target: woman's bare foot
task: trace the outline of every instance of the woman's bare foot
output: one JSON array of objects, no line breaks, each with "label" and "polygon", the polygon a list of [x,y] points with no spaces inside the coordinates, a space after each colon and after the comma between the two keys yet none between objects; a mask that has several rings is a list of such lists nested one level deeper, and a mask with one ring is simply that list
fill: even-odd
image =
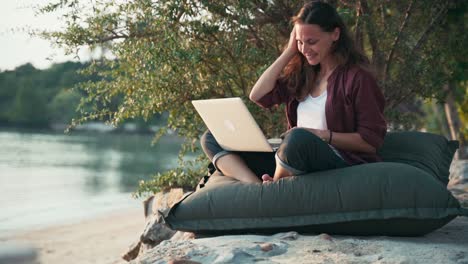
[{"label": "woman's bare foot", "polygon": [[264,174],[263,176],[262,174],[262,179],[263,183],[273,182],[273,177],[269,176],[268,174]]},{"label": "woman's bare foot", "polygon": [[276,181],[282,178],[287,177],[293,176],[291,172],[284,168],[280,165],[277,162],[276,166],[275,175],[274,173],[273,181]]}]

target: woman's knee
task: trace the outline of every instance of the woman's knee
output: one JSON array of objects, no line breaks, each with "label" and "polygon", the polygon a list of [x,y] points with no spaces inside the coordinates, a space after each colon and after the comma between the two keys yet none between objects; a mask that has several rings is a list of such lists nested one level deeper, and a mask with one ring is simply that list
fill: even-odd
[{"label": "woman's knee", "polygon": [[313,146],[322,141],[319,137],[314,134],[306,129],[302,128],[294,128],[289,131],[284,137],[283,142],[278,150],[278,154],[280,158],[285,158],[292,155],[302,155],[304,151],[309,152]]},{"label": "woman's knee", "polygon": [[214,155],[223,150],[219,145],[218,143],[212,134],[209,130],[208,130],[203,133],[203,134],[200,139],[200,143],[203,150],[211,160],[212,159]]},{"label": "woman's knee", "polygon": [[202,147],[206,146],[208,142],[212,139],[213,136],[209,130],[206,130],[202,135],[200,139],[200,143],[202,146]]}]

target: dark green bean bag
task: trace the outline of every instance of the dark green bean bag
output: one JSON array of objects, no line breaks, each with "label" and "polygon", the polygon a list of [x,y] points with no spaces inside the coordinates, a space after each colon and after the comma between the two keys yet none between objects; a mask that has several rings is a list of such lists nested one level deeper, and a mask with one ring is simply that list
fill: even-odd
[{"label": "dark green bean bag", "polygon": [[468,209],[461,208],[459,203],[446,188],[449,164],[457,147],[456,142],[446,140],[442,137],[430,134],[414,132],[410,133],[389,133],[380,152],[384,159],[398,162],[383,162],[353,166],[346,168],[312,173],[296,177],[290,177],[271,184],[248,184],[235,181],[228,177],[212,175],[204,187],[186,196],[169,210],[162,212],[165,223],[172,229],[206,234],[249,233],[271,233],[291,230],[302,232],[359,235],[417,236],[425,234],[443,226],[457,216],[468,215]]},{"label": "dark green bean bag", "polygon": [[425,171],[446,185],[449,180],[449,170],[454,154],[458,148],[458,141],[448,141],[445,137],[429,133],[413,132],[399,132],[397,133],[388,133],[382,147],[379,151],[379,155],[387,162],[395,162],[409,164]]}]

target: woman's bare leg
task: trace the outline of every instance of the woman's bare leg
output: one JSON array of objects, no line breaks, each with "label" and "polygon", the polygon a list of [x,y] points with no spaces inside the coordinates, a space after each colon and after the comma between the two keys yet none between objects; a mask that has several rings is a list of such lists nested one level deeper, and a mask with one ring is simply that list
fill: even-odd
[{"label": "woman's bare leg", "polygon": [[225,176],[228,176],[243,182],[252,183],[261,183],[261,181],[252,171],[246,164],[242,158],[235,154],[228,154],[219,158],[216,162],[217,167],[220,169]]},{"label": "woman's bare leg", "polygon": [[283,167],[277,162],[276,161],[276,166],[274,175],[273,180],[274,181],[276,181],[284,177],[288,177],[293,176],[292,173]]}]

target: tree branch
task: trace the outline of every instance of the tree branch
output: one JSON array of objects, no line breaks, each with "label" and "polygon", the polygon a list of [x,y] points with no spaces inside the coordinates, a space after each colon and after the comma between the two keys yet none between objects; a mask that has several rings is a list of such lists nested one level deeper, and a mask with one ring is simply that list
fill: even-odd
[{"label": "tree branch", "polygon": [[355,42],[357,47],[361,50],[363,50],[363,36],[361,28],[362,24],[361,17],[362,19],[362,13],[361,2],[358,2],[356,6],[356,13],[355,32]]},{"label": "tree branch", "polygon": [[384,68],[383,82],[385,84],[390,68],[394,53],[400,39],[403,31],[406,27],[408,23],[414,3],[414,0],[412,0],[409,5],[406,11],[405,17],[400,26],[399,31],[393,42],[392,47],[389,54],[388,55]]},{"label": "tree branch", "polygon": [[84,42],[89,45],[105,43],[106,42],[118,39],[140,38],[149,38],[157,36],[158,35],[154,32],[150,32],[152,33],[136,34],[128,34],[130,35],[124,34],[119,34],[107,36],[95,39],[89,39]]},{"label": "tree branch", "polygon": [[[448,0],[444,4],[444,5],[425,30],[411,51],[409,58],[406,58],[405,62],[402,67],[407,69],[406,64],[410,63],[414,65],[423,58],[421,56],[417,57],[416,55],[419,51],[423,43],[428,37],[430,32],[434,30],[436,23],[442,18],[443,14],[447,11],[448,5]],[[406,90],[406,93],[404,93],[404,90],[400,90],[400,95],[398,96],[395,95],[394,98],[398,98],[394,102],[390,107],[394,107],[404,101],[414,93],[417,87],[413,86],[410,89]]]},{"label": "tree branch", "polygon": [[258,35],[256,30],[249,24],[247,27],[251,34],[252,34],[254,42],[257,48],[262,49],[264,48],[263,42],[261,38]]},{"label": "tree branch", "polygon": [[385,13],[385,8],[383,0],[380,4],[380,12],[381,10],[380,15],[381,17],[382,27],[385,32],[386,28],[386,24]]},{"label": "tree branch", "polygon": [[339,0],[342,5],[348,7],[352,7],[355,5],[352,3],[347,2],[349,1],[344,0]]},{"label": "tree branch", "polygon": [[439,12],[434,18],[431,22],[429,26],[425,29],[423,33],[420,37],[416,43],[416,45],[412,48],[411,53],[411,54],[415,54],[420,48],[423,43],[426,39],[430,32],[434,29],[436,24],[447,11],[448,9],[448,2],[445,2],[444,6],[443,6]]},{"label": "tree branch", "polygon": [[[368,35],[370,45],[371,45],[372,54],[371,63],[376,67],[378,80],[379,79],[381,79],[382,72],[383,56],[383,55],[379,47],[379,44],[377,40],[378,39],[374,25],[369,19],[365,19],[366,27]],[[368,4],[366,0],[360,0],[360,4],[362,12],[364,18],[372,16],[371,12],[368,6]]]}]

